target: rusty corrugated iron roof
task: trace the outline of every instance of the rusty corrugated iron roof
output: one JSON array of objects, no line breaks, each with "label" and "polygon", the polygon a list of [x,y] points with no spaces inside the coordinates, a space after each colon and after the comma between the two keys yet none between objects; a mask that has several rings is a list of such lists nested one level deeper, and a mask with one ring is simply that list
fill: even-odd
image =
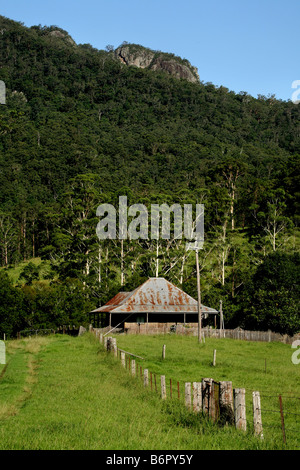
[{"label": "rusty corrugated iron roof", "polygon": [[[93,310],[93,313],[140,313],[144,312],[153,313],[198,313],[198,304],[196,300],[170,282],[163,278],[150,278],[132,292],[120,292],[102,307]],[[201,304],[202,313],[218,313],[217,310],[208,307]]]}]

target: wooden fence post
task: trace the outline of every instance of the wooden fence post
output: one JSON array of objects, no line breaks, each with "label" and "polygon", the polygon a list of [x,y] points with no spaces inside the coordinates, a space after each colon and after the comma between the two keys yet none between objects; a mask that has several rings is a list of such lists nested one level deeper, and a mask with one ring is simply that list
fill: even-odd
[{"label": "wooden fence post", "polygon": [[164,360],[165,359],[166,351],[166,345],[163,345],[162,354],[162,359]]},{"label": "wooden fence post", "polygon": [[163,375],[161,375],[161,397],[162,399],[166,399],[166,387],[165,376]]},{"label": "wooden fence post", "polygon": [[262,423],[261,410],[261,406],[260,393],[257,391],[253,391],[252,396],[253,394],[253,414],[254,434],[257,436],[263,439],[263,430]]},{"label": "wooden fence post", "polygon": [[221,423],[226,424],[224,423],[234,424],[234,416],[233,395],[232,382],[228,381],[220,381],[220,396],[219,400],[220,406],[220,417]]},{"label": "wooden fence post", "polygon": [[144,386],[147,387],[148,387],[149,381],[148,373],[148,369],[144,369]]},{"label": "wooden fence post", "polygon": [[213,365],[215,368],[216,364],[216,352],[217,352],[215,348],[213,356]]},{"label": "wooden fence post", "polygon": [[121,352],[121,363],[124,368],[126,367],[125,357],[125,353],[123,352]]},{"label": "wooden fence post", "polygon": [[109,351],[113,351],[116,358],[117,354],[117,345],[116,338],[109,337],[108,340],[107,346]]},{"label": "wooden fence post", "polygon": [[186,383],[185,384],[185,404],[188,409],[191,410],[191,384],[192,383],[188,382]]},{"label": "wooden fence post", "polygon": [[237,429],[240,429],[246,431],[246,414],[245,393],[245,389],[234,389],[234,405],[235,425]]},{"label": "wooden fence post", "polygon": [[202,408],[204,413],[208,415],[209,415],[211,406],[211,396],[212,380],[214,379],[209,378],[205,378],[203,379],[202,380]]},{"label": "wooden fence post", "polygon": [[220,414],[219,398],[220,392],[220,386],[219,382],[212,380],[211,387],[210,407],[209,414],[210,418],[214,421],[218,421]]},{"label": "wooden fence post", "polygon": [[202,405],[202,391],[201,382],[193,382],[193,409],[195,413],[199,413],[201,411]]},{"label": "wooden fence post", "polygon": [[116,342],[116,339],[111,337],[107,337],[106,347],[107,351],[109,351],[110,352],[114,350]]},{"label": "wooden fence post", "polygon": [[137,361],[133,360],[131,362],[131,373],[134,378],[136,374],[136,362]]},{"label": "wooden fence post", "polygon": [[118,352],[117,341],[115,338],[114,347],[114,354],[117,359],[118,356]]}]

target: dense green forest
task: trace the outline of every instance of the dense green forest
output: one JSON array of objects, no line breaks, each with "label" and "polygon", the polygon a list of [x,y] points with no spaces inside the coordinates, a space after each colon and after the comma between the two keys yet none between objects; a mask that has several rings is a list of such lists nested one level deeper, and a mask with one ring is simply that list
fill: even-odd
[{"label": "dense green forest", "polygon": [[[126,194],[129,204],[205,204],[205,242],[200,254],[202,302],[217,309],[222,299],[226,326],[278,331],[290,334],[300,331],[299,296],[299,201],[300,107],[292,102],[279,101],[274,95],[253,97],[245,91],[237,93],[210,83],[193,83],[175,78],[163,72],[125,66],[117,59],[111,46],[99,51],[88,44],[76,45],[66,32],[55,26],[28,27],[0,16],[0,79],[6,84],[6,104],[0,106],[0,232],[1,254],[0,289],[0,334],[15,335],[17,331],[27,328],[48,328],[64,324],[81,324],[87,321],[87,312],[104,303],[119,290],[132,290],[150,276],[163,276],[193,296],[197,296],[195,259],[192,251],[187,251],[185,240],[99,240],[96,235],[96,208],[104,202],[118,207],[118,197]],[[24,266],[16,280],[11,275],[21,262]]]}]

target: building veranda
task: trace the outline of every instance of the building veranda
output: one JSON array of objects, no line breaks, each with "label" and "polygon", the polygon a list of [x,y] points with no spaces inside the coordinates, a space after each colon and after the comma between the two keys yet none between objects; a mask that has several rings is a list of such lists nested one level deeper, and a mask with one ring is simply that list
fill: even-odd
[{"label": "building veranda", "polygon": [[[150,278],[141,285],[131,292],[120,292],[116,295],[104,305],[90,312],[89,313],[89,321],[95,328],[106,327],[115,328],[119,327],[126,332],[141,331],[145,331],[149,328],[155,327],[159,330],[164,329],[163,331],[175,329],[180,324],[194,326],[198,325],[198,302],[193,298],[175,285],[160,276],[156,278]],[[219,312],[214,309],[201,304],[201,309],[202,319],[208,318],[208,314],[216,316]]]}]

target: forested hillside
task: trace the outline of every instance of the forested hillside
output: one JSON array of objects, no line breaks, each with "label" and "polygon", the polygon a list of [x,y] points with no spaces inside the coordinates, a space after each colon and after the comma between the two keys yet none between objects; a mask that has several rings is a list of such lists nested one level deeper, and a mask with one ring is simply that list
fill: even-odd
[{"label": "forested hillside", "polygon": [[[205,207],[205,243],[200,255],[202,302],[217,309],[222,298],[226,325],[273,330],[290,333],[300,330],[299,307],[299,201],[300,107],[292,102],[284,102],[273,96],[252,97],[245,91],[237,93],[210,83],[195,83],[175,78],[164,72],[125,66],[117,59],[111,46],[99,51],[88,44],[76,45],[68,33],[55,26],[30,28],[0,16],[0,79],[6,84],[6,104],[0,106],[0,232],[1,254],[0,291],[2,302],[0,309],[0,331],[10,335],[23,328],[52,326],[87,321],[86,312],[107,301],[116,291],[133,289],[150,276],[161,275],[196,297],[196,274],[194,253],[186,250],[185,240],[99,240],[96,235],[96,208],[105,201],[117,207],[119,195],[128,195],[128,204],[143,203],[148,207],[155,203],[203,203]],[[28,262],[15,281],[11,275],[15,267],[24,261]]]}]

